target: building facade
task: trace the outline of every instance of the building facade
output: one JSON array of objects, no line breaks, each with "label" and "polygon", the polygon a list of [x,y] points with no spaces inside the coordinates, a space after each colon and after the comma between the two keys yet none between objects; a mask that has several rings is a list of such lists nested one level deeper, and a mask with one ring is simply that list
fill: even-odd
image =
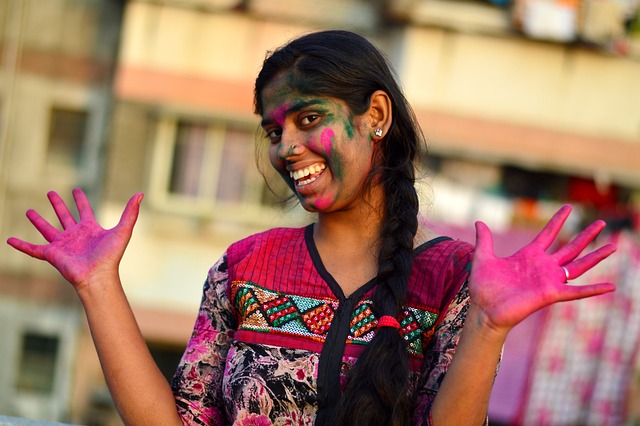
[{"label": "building facade", "polygon": [[[634,15],[622,8],[607,12],[608,20],[596,19],[590,2],[548,2],[546,10],[534,1],[509,2],[414,0],[390,1],[326,0],[303,6],[297,0],[47,0],[9,0],[0,4],[2,68],[1,74],[0,234],[34,240],[39,238],[23,215],[29,207],[48,214],[46,191],[56,189],[67,199],[74,185],[86,189],[105,228],[116,224],[126,200],[136,191],[146,192],[141,215],[121,268],[124,286],[149,347],[168,377],[190,336],[207,270],[231,242],[268,227],[306,223],[313,219],[282,199],[287,190],[265,163],[258,118],[252,113],[253,81],[267,52],[303,32],[326,28],[352,29],[368,37],[390,56],[431,148],[420,189],[426,218],[442,226],[461,227],[483,218],[496,231],[507,233],[515,227],[537,227],[560,204],[569,201],[600,208],[623,203],[633,206],[640,188],[640,55],[633,33]],[[3,247],[0,256],[0,372],[0,414],[86,424],[117,424],[74,291],[49,267]]]}]

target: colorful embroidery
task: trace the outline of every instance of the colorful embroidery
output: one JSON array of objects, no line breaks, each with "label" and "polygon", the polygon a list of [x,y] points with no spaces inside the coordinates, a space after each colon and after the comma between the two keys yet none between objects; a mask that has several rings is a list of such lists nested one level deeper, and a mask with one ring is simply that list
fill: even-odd
[{"label": "colorful embroidery", "polygon": [[370,307],[371,305],[369,300],[363,301],[357,306],[352,315],[351,326],[351,335],[352,339],[361,343],[366,344],[366,342],[370,341],[373,336],[373,332],[377,325],[377,321]]},{"label": "colorful embroidery", "polygon": [[438,314],[428,311],[422,310],[415,308],[409,307],[406,308],[400,321],[401,327],[400,332],[407,341],[409,346],[409,352],[417,355],[421,357],[424,355],[424,346],[430,339],[433,334],[433,327],[438,318]]},{"label": "colorful embroidery", "polygon": [[[270,333],[278,333],[307,338],[320,342],[324,342],[339,303],[337,300],[316,299],[311,297],[289,295],[269,290],[250,282],[232,282],[232,299],[240,315],[238,329]],[[435,313],[408,306],[403,312],[399,320],[401,325],[400,333],[407,340],[409,353],[422,358],[424,351],[424,346],[433,333],[433,327],[439,316]],[[372,310],[372,300],[364,299],[357,305],[352,314],[348,343],[365,345],[373,338],[377,325],[377,320]]]}]

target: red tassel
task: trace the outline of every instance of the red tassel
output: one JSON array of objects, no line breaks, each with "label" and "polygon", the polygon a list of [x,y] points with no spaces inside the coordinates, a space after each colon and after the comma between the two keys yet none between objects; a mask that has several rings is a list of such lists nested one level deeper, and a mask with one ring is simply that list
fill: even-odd
[{"label": "red tassel", "polygon": [[391,327],[396,329],[400,329],[400,324],[397,319],[391,316],[386,315],[379,318],[377,326],[378,328],[383,327]]}]

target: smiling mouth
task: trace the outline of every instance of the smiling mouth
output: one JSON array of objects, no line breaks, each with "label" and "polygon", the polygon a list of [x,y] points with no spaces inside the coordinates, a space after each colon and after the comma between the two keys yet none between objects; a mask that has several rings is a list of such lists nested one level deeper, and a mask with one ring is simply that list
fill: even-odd
[{"label": "smiling mouth", "polygon": [[297,187],[299,187],[310,184],[318,178],[326,168],[326,165],[323,163],[317,163],[302,169],[294,171],[290,171],[290,177],[294,180]]}]

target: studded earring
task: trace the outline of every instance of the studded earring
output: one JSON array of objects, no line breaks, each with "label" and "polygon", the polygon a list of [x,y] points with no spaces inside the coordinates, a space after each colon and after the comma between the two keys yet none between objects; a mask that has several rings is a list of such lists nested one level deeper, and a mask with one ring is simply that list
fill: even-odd
[{"label": "studded earring", "polygon": [[375,129],[374,133],[377,137],[381,137],[383,134],[383,130],[380,128],[376,128],[378,129]]}]

